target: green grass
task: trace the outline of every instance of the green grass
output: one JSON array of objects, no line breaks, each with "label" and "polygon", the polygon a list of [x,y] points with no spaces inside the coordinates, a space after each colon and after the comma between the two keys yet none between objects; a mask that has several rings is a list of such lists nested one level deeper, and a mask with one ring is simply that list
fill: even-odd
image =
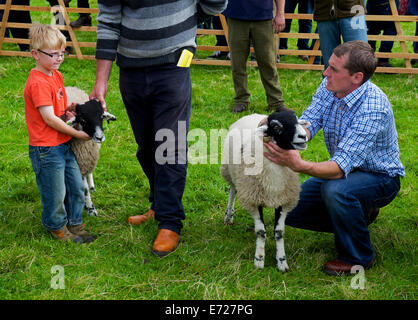
[{"label": "green grass", "polygon": [[[265,218],[267,227],[266,262],[264,271],[255,270],[253,266],[255,240],[252,218],[237,203],[234,225],[225,227],[223,220],[227,202],[227,186],[219,174],[219,164],[190,164],[183,202],[186,212],[181,244],[175,253],[163,259],[156,258],[150,251],[158,227],[155,221],[139,227],[127,226],[127,216],[145,212],[148,208],[148,183],[135,157],[136,146],[118,88],[118,68],[113,66],[106,102],[110,111],[118,117],[117,121],[105,126],[106,138],[95,174],[97,193],[92,195],[93,201],[99,212],[99,217],[83,217],[88,229],[99,236],[96,241],[86,245],[64,244],[53,240],[41,225],[41,201],[28,155],[23,93],[27,76],[34,63],[32,59],[24,58],[0,57],[0,299],[374,299],[402,299],[413,300],[417,298],[417,146],[418,133],[415,122],[417,118],[418,85],[417,76],[376,74],[372,80],[388,95],[393,107],[398,131],[402,162],[407,170],[400,193],[390,205],[382,209],[377,221],[370,228],[372,241],[377,253],[377,265],[366,272],[365,290],[355,290],[350,286],[351,278],[336,278],[325,275],[321,269],[325,262],[336,257],[333,235],[286,227],[285,244],[290,271],[283,275],[275,268],[275,243],[273,239],[273,210],[266,210]],[[229,67],[192,66],[193,99],[190,129],[202,128],[209,137],[211,129],[226,128],[241,116],[229,112],[233,102],[233,86]],[[299,116],[309,104],[312,96],[321,80],[321,73],[313,71],[278,70],[285,101]],[[69,59],[61,67],[66,86],[77,86],[89,92],[94,85],[95,62]],[[251,107],[243,115],[254,112],[265,113],[265,94],[256,68],[250,68],[249,73],[249,86],[252,94]],[[318,134],[302,154],[303,158],[313,161],[323,161],[328,159],[322,135]],[[50,284],[52,276],[51,267],[55,265],[62,265],[65,271],[65,289],[52,289]],[[208,37],[201,40],[211,42],[213,38]],[[301,183],[308,177],[301,174]]]},{"label": "green grass", "polygon": [[[5,299],[415,299],[417,295],[416,279],[417,217],[417,162],[416,141],[418,137],[415,121],[417,117],[417,77],[404,75],[375,75],[373,81],[386,92],[393,105],[398,130],[402,161],[406,168],[407,177],[403,179],[400,194],[389,206],[382,209],[376,223],[371,226],[371,237],[377,252],[377,265],[366,273],[366,290],[355,290],[350,287],[351,278],[336,278],[325,275],[321,270],[324,263],[336,256],[332,235],[287,228],[285,242],[290,272],[282,275],[275,267],[275,244],[273,240],[273,210],[265,210],[268,235],[266,250],[266,268],[262,271],[254,270],[253,263],[255,236],[251,230],[253,223],[249,215],[237,205],[235,224],[229,227],[222,223],[227,201],[227,186],[219,174],[219,165],[189,165],[187,184],[183,201],[186,211],[181,244],[177,252],[164,259],[154,258],[151,248],[157,229],[157,224],[152,222],[140,227],[131,227],[126,224],[127,216],[147,211],[148,184],[135,158],[136,147],[118,88],[118,69],[113,67],[107,99],[108,109],[118,117],[117,121],[105,126],[107,139],[101,150],[101,158],[95,173],[97,193],[92,195],[100,217],[83,217],[89,230],[98,235],[98,240],[88,245],[65,245],[51,239],[40,223],[41,203],[27,151],[27,135],[24,112],[23,90],[28,72],[33,65],[32,59],[4,57],[0,59],[0,184],[0,298]],[[209,137],[210,129],[226,128],[240,116],[229,112],[233,98],[233,89],[230,69],[223,67],[192,66],[193,97],[190,129],[202,128]],[[309,103],[312,95],[321,80],[320,72],[278,70],[285,99],[299,115]],[[68,60],[60,67],[67,85],[76,85],[90,92],[94,82],[95,65],[93,61]],[[252,98],[251,108],[244,114],[265,112],[265,97],[257,69],[249,69],[249,81]],[[320,133],[303,153],[303,158],[315,161],[326,160],[328,156]],[[65,270],[65,290],[53,290],[50,286],[53,265],[62,265]],[[301,182],[308,177],[301,175]]]}]

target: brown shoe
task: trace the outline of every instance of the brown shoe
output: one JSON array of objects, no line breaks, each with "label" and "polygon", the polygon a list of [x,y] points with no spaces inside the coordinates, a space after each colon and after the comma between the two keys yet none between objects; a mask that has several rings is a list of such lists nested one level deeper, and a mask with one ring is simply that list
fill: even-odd
[{"label": "brown shoe", "polygon": [[68,241],[81,244],[83,243],[83,238],[77,235],[70,232],[67,228],[68,227],[63,227],[62,229],[55,231],[49,231],[53,238],[64,242],[68,242]]},{"label": "brown shoe", "polygon": [[[343,276],[352,275],[351,270],[354,265],[346,263],[338,259],[334,259],[336,260],[328,261],[324,266],[324,272],[329,275],[338,276]],[[374,264],[375,260],[374,259],[364,268],[367,269],[371,268]]]},{"label": "brown shoe", "polygon": [[95,240],[95,236],[85,230],[85,224],[80,224],[82,225],[72,226],[67,226],[69,231],[73,234],[79,236],[83,239],[83,243],[89,243],[94,241]]},{"label": "brown shoe", "polygon": [[176,250],[180,240],[180,236],[176,232],[166,229],[160,229],[159,228],[158,233],[153,245],[153,253],[159,256],[160,257],[164,257],[173,252]]},{"label": "brown shoe", "polygon": [[148,220],[153,220],[155,216],[155,211],[151,209],[146,212],[146,213],[141,215],[131,216],[128,219],[128,223],[134,225],[139,225],[147,221]]}]

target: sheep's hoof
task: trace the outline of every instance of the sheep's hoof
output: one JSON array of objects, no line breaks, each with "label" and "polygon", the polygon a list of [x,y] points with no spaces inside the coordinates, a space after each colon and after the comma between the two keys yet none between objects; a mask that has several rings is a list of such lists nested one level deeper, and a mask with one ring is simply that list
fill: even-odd
[{"label": "sheep's hoof", "polygon": [[225,213],[224,222],[224,223],[228,225],[232,225],[233,224],[234,212],[233,210],[227,209]]},{"label": "sheep's hoof", "polygon": [[285,273],[289,271],[289,268],[286,261],[282,262],[278,262],[277,267],[279,270],[280,271],[283,273]]},{"label": "sheep's hoof", "polygon": [[264,258],[261,258],[255,257],[254,261],[254,265],[255,269],[260,269],[260,270],[264,268]]},{"label": "sheep's hoof", "polygon": [[90,191],[95,192],[96,192],[96,191],[95,187],[92,187],[91,186]]},{"label": "sheep's hoof", "polygon": [[87,210],[87,214],[90,216],[98,216],[98,214],[97,210],[93,207],[94,208],[88,208]]}]

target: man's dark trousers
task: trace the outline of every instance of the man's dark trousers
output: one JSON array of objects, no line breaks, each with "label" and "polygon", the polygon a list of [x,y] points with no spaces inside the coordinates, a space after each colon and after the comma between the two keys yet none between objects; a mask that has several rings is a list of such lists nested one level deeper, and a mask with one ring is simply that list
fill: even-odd
[{"label": "man's dark trousers", "polygon": [[186,138],[188,130],[191,107],[191,84],[189,68],[178,67],[174,64],[165,64],[165,65],[128,69],[120,69],[120,89],[138,147],[137,152],[137,157],[140,164],[149,181],[151,207],[155,212],[155,217],[159,224],[159,229],[168,229],[180,234],[185,215],[182,203],[182,197],[185,185],[187,169],[187,143]]}]

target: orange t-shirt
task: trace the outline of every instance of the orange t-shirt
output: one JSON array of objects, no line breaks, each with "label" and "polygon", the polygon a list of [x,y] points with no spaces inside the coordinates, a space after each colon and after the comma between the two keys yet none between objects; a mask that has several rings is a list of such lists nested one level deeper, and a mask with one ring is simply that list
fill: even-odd
[{"label": "orange t-shirt", "polygon": [[25,114],[29,138],[29,145],[34,146],[56,146],[71,140],[71,136],[60,132],[46,124],[37,108],[44,106],[53,106],[55,115],[59,117],[64,114],[67,104],[67,99],[62,74],[58,71],[53,70],[51,77],[37,70],[32,69],[27,80],[24,91],[25,107]]}]

